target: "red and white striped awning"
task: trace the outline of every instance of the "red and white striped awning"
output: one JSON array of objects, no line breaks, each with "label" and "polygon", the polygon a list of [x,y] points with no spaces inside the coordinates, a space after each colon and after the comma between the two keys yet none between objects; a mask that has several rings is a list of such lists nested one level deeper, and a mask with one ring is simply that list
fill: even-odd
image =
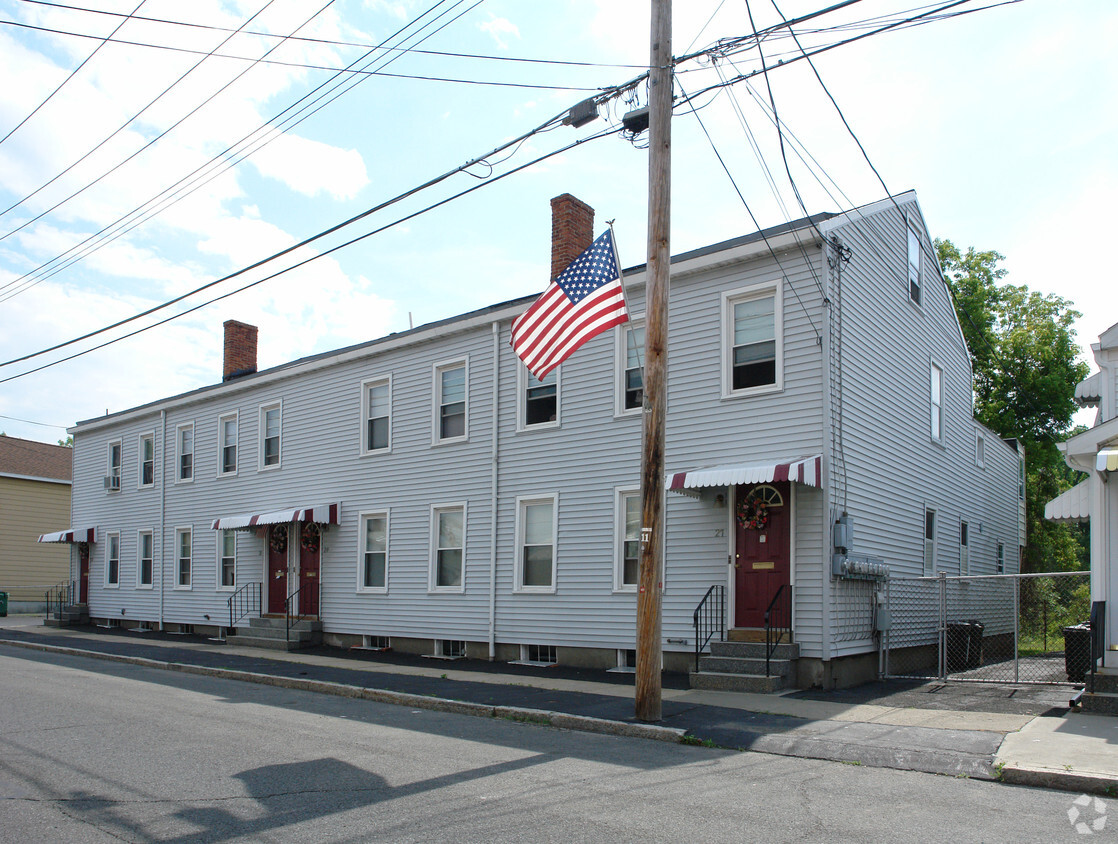
[{"label": "red and white striped awning", "polygon": [[261,513],[221,517],[213,521],[212,530],[249,529],[257,526],[296,522],[313,522],[321,524],[338,524],[340,520],[341,503],[330,503],[301,508],[274,511]]},{"label": "red and white striped awning", "polygon": [[91,543],[95,542],[96,527],[88,527],[86,528],[71,528],[67,530],[48,534],[40,535],[37,541],[41,543]]},{"label": "red and white striped awning", "polygon": [[667,480],[667,490],[696,497],[698,488],[732,486],[742,484],[767,483],[786,481],[796,482],[811,487],[819,487],[821,483],[821,455],[785,462],[731,464],[670,474]]}]

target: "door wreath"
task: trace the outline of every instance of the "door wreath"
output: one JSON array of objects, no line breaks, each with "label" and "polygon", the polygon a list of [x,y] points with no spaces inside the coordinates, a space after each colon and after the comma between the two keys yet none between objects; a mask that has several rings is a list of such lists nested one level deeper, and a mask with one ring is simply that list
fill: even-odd
[{"label": "door wreath", "polygon": [[301,533],[301,547],[308,552],[318,552],[320,545],[321,533],[317,523],[309,522],[303,525]]},{"label": "door wreath", "polygon": [[738,503],[736,517],[739,524],[743,529],[750,529],[763,530],[767,525],[769,520],[768,503],[761,497],[753,493],[742,498]]},{"label": "door wreath", "polygon": [[269,536],[269,545],[272,551],[276,553],[285,553],[287,549],[288,537],[288,532],[286,526],[274,526],[271,530]]}]

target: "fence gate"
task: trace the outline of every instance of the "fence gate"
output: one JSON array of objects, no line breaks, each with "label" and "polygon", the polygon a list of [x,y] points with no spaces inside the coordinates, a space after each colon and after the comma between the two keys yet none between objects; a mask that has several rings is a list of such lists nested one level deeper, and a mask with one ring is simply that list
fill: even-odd
[{"label": "fence gate", "polygon": [[889,628],[881,637],[881,670],[884,677],[1025,683],[1082,683],[1090,658],[1090,632],[1086,625],[1091,610],[1089,572],[1035,574],[890,578],[886,584],[886,603],[890,616]]}]

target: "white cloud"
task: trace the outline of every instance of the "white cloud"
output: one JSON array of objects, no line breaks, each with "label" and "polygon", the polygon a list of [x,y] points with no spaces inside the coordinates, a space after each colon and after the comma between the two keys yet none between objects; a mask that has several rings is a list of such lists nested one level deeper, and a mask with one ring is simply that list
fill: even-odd
[{"label": "white cloud", "polygon": [[506,36],[515,36],[518,40],[520,37],[520,32],[516,25],[506,18],[497,18],[493,17],[488,21],[483,22],[478,25],[479,29],[491,36],[501,50],[506,50],[509,45]]},{"label": "white cloud", "polygon": [[344,150],[327,144],[287,134],[276,138],[251,159],[254,166],[262,175],[279,180],[291,189],[307,196],[326,193],[337,199],[350,199],[370,182],[361,154],[354,150]]}]

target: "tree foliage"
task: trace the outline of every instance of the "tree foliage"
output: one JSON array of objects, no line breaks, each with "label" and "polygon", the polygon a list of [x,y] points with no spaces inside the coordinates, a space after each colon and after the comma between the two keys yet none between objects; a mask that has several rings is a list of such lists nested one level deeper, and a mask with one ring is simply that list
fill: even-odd
[{"label": "tree foliage", "polygon": [[1066,464],[1056,445],[1072,433],[1075,387],[1088,373],[1088,366],[1079,359],[1073,322],[1080,316],[1068,299],[1003,282],[1008,272],[998,264],[1005,258],[996,251],[959,250],[950,240],[934,243],[970,352],[974,375],[975,417],[1004,439],[1018,439],[1026,450],[1027,471],[1026,514],[1027,543],[1023,565],[1025,571],[1081,569],[1086,556],[1083,530],[1043,520],[1044,504],[1081,479]]}]

